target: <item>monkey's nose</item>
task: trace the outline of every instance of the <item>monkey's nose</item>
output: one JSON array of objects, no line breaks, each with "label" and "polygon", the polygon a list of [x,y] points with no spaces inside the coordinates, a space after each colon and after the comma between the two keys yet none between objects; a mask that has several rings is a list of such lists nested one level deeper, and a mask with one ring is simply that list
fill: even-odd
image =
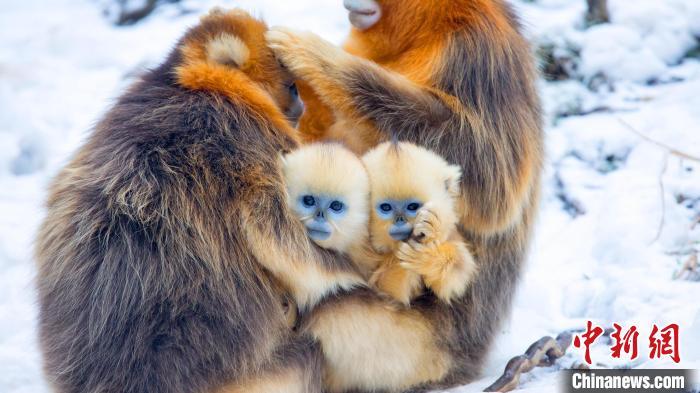
[{"label": "monkey's nose", "polygon": [[395,221],[395,224],[400,225],[398,226],[406,224],[406,221],[404,217],[402,216],[398,216]]}]

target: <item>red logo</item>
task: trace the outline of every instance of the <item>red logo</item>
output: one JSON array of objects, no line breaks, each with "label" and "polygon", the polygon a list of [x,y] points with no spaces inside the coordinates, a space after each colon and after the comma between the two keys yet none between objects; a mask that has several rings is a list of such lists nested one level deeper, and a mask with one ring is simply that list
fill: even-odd
[{"label": "red logo", "polygon": [[[660,358],[663,356],[668,356],[676,363],[680,363],[679,346],[679,326],[676,324],[671,324],[661,329],[654,323],[651,333],[649,337],[650,359]],[[638,358],[638,342],[639,334],[637,326],[633,325],[625,331],[621,325],[614,323],[612,332],[610,336],[612,340],[612,344],[610,348],[612,358],[620,359],[623,353],[631,360]],[[580,335],[575,336],[573,342],[574,347],[579,348],[585,347],[585,360],[588,364],[592,364],[592,360],[590,354],[590,347],[604,332],[603,328],[598,326],[594,326],[592,322],[588,320],[586,331]]]},{"label": "red logo", "polygon": [[[590,355],[590,345],[594,343],[595,341],[604,331],[601,327],[593,326],[591,321],[587,321],[587,327],[586,332],[582,335],[583,339],[583,344],[585,347],[585,359],[588,364],[592,363]],[[577,334],[574,338],[573,344],[577,348],[581,348],[581,339]]]},{"label": "red logo", "polygon": [[649,337],[650,359],[661,358],[661,356],[670,356],[675,363],[680,363],[680,358],[678,345],[679,339],[679,326],[676,324],[671,324],[660,330],[654,323],[651,335]]}]

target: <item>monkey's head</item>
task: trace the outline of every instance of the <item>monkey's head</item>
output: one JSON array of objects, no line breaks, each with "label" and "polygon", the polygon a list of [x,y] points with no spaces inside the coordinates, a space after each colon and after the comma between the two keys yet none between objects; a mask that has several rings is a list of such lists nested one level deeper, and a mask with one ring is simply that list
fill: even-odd
[{"label": "monkey's head", "polygon": [[[303,112],[303,107],[292,75],[277,60],[271,50],[267,47],[264,35],[268,28],[265,23],[238,9],[227,11],[214,7],[210,13],[202,17],[200,23],[188,31],[179,44],[181,59],[176,68],[180,83],[186,86],[203,87],[240,96],[249,96],[257,94],[265,95],[273,100],[290,122],[295,123]],[[250,86],[250,82],[260,87],[257,91],[246,90],[246,86]]]},{"label": "monkey's head", "polygon": [[369,182],[367,174],[360,158],[339,144],[331,143],[317,143],[304,146],[282,157],[282,166],[286,180],[289,199],[292,208],[304,224],[312,240],[321,247],[342,252],[348,251],[350,246],[365,241],[367,232],[369,193]]},{"label": "monkey's head", "polygon": [[[441,211],[453,211],[455,200],[460,191],[461,169],[457,166],[448,164],[446,160],[429,150],[407,142],[385,142],[366,153],[362,158],[369,175],[370,183],[370,204],[371,208],[370,227],[370,237],[375,250],[382,253],[391,251],[402,241],[406,240],[411,236],[418,211],[426,204],[442,207]],[[442,220],[455,221],[455,217],[441,217]]]}]

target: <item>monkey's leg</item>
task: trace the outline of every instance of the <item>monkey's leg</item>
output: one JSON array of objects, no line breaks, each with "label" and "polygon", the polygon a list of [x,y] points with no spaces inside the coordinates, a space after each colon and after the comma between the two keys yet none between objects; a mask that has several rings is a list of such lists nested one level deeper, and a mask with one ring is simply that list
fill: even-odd
[{"label": "monkey's leg", "polygon": [[211,393],[322,393],[322,359],[320,345],[308,337],[300,337],[293,340],[274,354],[273,359],[263,370],[238,382],[230,384]]},{"label": "monkey's leg", "polygon": [[364,288],[324,300],[313,312],[302,328],[320,341],[324,359],[324,386],[331,393],[353,391],[401,391],[421,383],[440,381],[451,368],[451,357],[447,350],[441,346],[441,341],[453,333],[450,329],[435,322],[418,310],[403,307],[380,296],[371,290]]}]

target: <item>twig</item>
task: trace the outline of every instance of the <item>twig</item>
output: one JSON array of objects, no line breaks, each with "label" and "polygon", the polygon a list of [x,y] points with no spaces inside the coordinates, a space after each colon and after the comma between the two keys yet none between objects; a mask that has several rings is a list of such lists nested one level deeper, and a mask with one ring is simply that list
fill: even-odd
[{"label": "twig", "polygon": [[687,260],[683,265],[679,271],[675,273],[673,279],[677,280],[700,281],[700,271],[698,271],[698,266],[699,262],[697,253],[693,253]]},{"label": "twig", "polygon": [[491,385],[484,390],[484,392],[508,392],[517,388],[521,375],[537,367],[552,366],[557,359],[562,357],[572,342],[572,334],[569,332],[563,332],[554,339],[549,336],[545,336],[530,346],[524,354],[513,358],[507,363],[503,375]]},{"label": "twig", "polygon": [[670,154],[680,158],[687,159],[696,162],[700,163],[700,158],[681,151],[667,145],[661,142],[655,140],[642,133],[636,129],[624,120],[618,117],[618,121],[630,131],[646,141],[655,145],[665,150]]},{"label": "twig", "polygon": [[670,152],[664,155],[664,160],[662,170],[659,176],[658,181],[660,189],[661,205],[662,209],[662,213],[657,232],[655,237],[651,242],[652,244],[656,242],[660,237],[662,233],[665,222],[665,213],[666,209],[665,198],[665,188],[663,179],[665,174],[667,170]]}]

